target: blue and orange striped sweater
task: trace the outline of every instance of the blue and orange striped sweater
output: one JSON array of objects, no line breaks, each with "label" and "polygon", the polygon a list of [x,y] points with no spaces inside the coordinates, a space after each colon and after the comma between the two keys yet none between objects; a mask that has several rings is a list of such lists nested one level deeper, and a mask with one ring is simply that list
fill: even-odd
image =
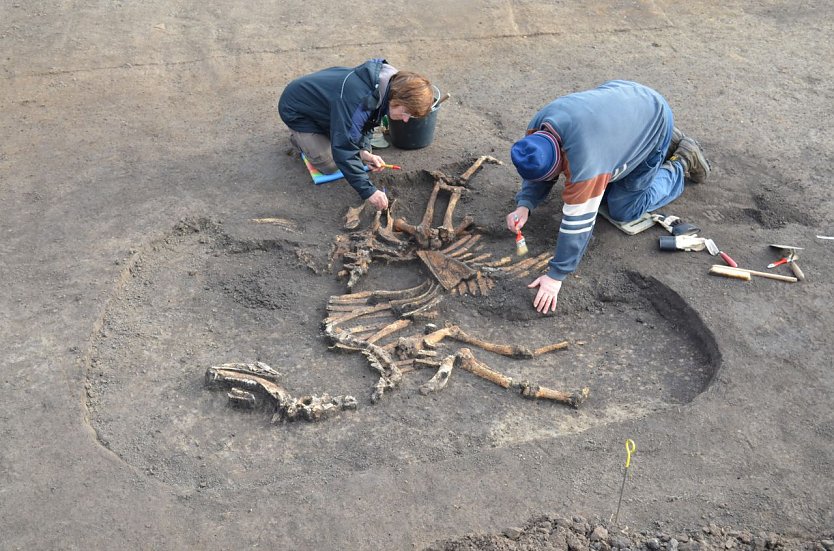
[{"label": "blue and orange striped sweater", "polygon": [[[563,96],[553,101],[536,114],[528,126],[528,133],[544,129],[555,136],[560,145],[565,179],[563,214],[553,258],[550,262],[547,276],[561,281],[576,269],[588,245],[604,193],[608,185],[624,178],[650,155],[666,129],[664,114],[665,101],[656,91],[637,83],[625,81],[609,81],[594,89]],[[555,182],[533,182],[525,180],[515,198],[518,206],[524,206],[532,211],[550,192]]]}]

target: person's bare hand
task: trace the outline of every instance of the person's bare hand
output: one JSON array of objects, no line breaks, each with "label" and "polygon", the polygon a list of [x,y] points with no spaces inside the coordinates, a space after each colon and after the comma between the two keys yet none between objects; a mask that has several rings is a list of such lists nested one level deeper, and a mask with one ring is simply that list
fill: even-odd
[{"label": "person's bare hand", "polygon": [[375,173],[382,171],[385,167],[384,166],[385,163],[382,157],[373,154],[365,150],[360,150],[360,157],[363,162],[368,165],[371,171]]},{"label": "person's bare hand", "polygon": [[526,207],[520,206],[506,216],[507,228],[513,233],[518,233],[528,220],[530,210]]},{"label": "person's bare hand", "polygon": [[538,287],[538,291],[533,303],[534,308],[541,313],[546,313],[555,311],[557,302],[557,298],[561,287],[562,282],[554,279],[546,275],[542,275],[527,286],[533,288]]},{"label": "person's bare hand", "polygon": [[378,190],[366,200],[370,203],[378,210],[383,210],[387,209],[389,204],[387,196],[383,191]]}]

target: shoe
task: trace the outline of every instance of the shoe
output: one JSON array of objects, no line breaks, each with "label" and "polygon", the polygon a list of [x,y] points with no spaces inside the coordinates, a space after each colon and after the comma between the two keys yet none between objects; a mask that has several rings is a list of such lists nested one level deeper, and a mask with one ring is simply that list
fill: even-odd
[{"label": "shoe", "polygon": [[681,141],[685,136],[681,130],[675,126],[673,128],[671,140],[666,156],[665,160],[668,161],[672,156],[677,149]]},{"label": "shoe", "polygon": [[689,178],[692,182],[697,184],[705,182],[711,171],[711,167],[700,146],[693,138],[685,137],[681,139],[675,152],[669,160],[672,161],[682,161],[684,168],[685,176]]}]

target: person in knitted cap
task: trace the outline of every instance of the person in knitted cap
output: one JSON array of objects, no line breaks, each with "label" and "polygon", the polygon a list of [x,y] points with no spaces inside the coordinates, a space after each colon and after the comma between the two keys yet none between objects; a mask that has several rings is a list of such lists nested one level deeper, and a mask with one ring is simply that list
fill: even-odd
[{"label": "person in knitted cap", "polygon": [[517,208],[506,216],[509,231],[516,233],[524,227],[530,214],[548,195],[561,174],[565,175],[562,218],[554,254],[546,272],[527,286],[538,289],[532,305],[540,313],[554,312],[563,280],[576,269],[588,245],[601,202],[605,199],[611,219],[625,222],[634,220],[673,201],[683,193],[685,178],[694,183],[704,182],[710,174],[710,166],[697,142],[676,129],[669,103],[658,92],[638,83],[626,81],[609,81],[594,89],[560,97],[547,105],[535,115],[528,126],[527,135],[513,144],[510,157],[523,181],[515,197]]}]

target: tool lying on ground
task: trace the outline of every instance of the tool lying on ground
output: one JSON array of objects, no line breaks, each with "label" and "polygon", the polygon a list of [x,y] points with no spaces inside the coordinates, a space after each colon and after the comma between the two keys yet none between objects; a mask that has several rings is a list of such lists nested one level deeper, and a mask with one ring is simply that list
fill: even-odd
[{"label": "tool lying on ground", "polygon": [[793,283],[798,281],[796,277],[779,275],[770,273],[757,271],[734,267],[719,265],[712,265],[709,271],[710,274],[715,275],[719,275],[727,277],[749,280],[752,275],[770,279]]},{"label": "tool lying on ground", "polygon": [[770,244],[770,247],[778,250],[784,256],[779,260],[770,264],[766,267],[771,268],[787,263],[790,267],[797,279],[805,281],[805,277],[803,272],[795,261],[798,259],[798,251],[804,248],[774,244]]},{"label": "tool lying on ground", "polygon": [[685,222],[678,217],[673,215],[667,216],[661,213],[654,213],[650,215],[654,221],[659,224],[675,237],[682,236],[696,236],[701,230],[699,227],[693,224]]},{"label": "tool lying on ground", "polygon": [[706,247],[709,253],[713,256],[719,255],[726,264],[731,267],[735,268],[739,265],[726,253],[720,250],[712,239],[706,239],[705,242]]},{"label": "tool lying on ground", "polygon": [[659,246],[660,250],[667,251],[683,250],[684,251],[702,251],[707,247],[705,238],[689,235],[684,235],[680,236],[663,236],[659,237]]}]

